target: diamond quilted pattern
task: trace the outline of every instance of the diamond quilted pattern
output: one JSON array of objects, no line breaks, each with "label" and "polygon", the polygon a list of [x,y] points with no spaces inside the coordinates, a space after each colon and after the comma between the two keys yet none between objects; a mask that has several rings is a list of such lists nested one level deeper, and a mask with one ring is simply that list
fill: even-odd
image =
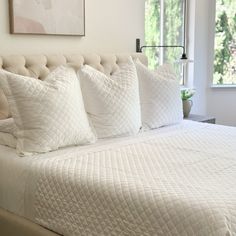
[{"label": "diamond quilted pattern", "polygon": [[138,81],[135,66],[131,58],[128,63],[120,65],[120,69],[109,77],[91,67],[86,65],[79,71],[79,75],[81,82],[81,86],[85,104],[85,108],[91,119],[99,138],[111,137],[123,135],[137,134],[141,126],[140,103],[139,98]]},{"label": "diamond quilted pattern", "polygon": [[150,129],[157,128],[163,126],[177,123],[183,120],[182,104],[179,85],[174,72],[170,65],[165,65],[161,66],[154,72],[151,71],[139,61],[136,61],[136,68],[138,73],[141,105],[142,120],[142,124],[144,129]]},{"label": "diamond quilted pattern", "polygon": [[0,123],[0,132],[6,133],[13,134],[16,132],[16,126],[13,119],[12,118],[8,118],[8,119],[1,120]]},{"label": "diamond quilted pattern", "polygon": [[235,187],[236,169],[235,153],[236,149],[236,133],[234,128],[198,123],[192,126],[179,125],[162,133],[162,129],[155,132],[147,132],[136,138],[131,137],[124,140],[117,140],[115,145],[99,145],[78,151],[74,150],[63,155],[34,162],[31,168],[32,177],[36,179],[32,183],[35,187],[33,211],[32,220],[65,236],[90,235],[107,235],[186,236],[227,236],[236,234],[236,191]]},{"label": "diamond quilted pattern", "polygon": [[9,102],[13,117],[17,127],[17,152],[23,155],[38,152],[46,152],[70,145],[86,144],[95,140],[94,136],[89,125],[88,119],[85,111],[79,82],[76,75],[75,71],[71,68],[61,66],[49,74],[47,78],[43,81],[10,73],[2,70],[0,72],[1,79],[0,84]]}]

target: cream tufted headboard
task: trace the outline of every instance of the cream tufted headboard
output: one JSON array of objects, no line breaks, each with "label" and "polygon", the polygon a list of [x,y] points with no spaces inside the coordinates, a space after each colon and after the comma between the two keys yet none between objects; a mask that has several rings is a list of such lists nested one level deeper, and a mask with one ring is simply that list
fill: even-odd
[{"label": "cream tufted headboard", "polygon": [[[108,75],[110,75],[116,71],[119,67],[119,64],[127,61],[130,56],[134,58],[139,58],[142,63],[147,65],[148,62],[147,57],[140,53],[135,53],[131,54],[106,54],[102,55],[94,54],[89,54],[81,55],[83,54],[60,55],[22,55],[0,56],[0,68],[16,74],[32,77],[39,79],[44,80],[49,73],[58,66],[67,64],[70,65],[76,69],[78,69],[83,65],[87,64],[101,71]],[[0,119],[5,119],[11,116],[5,96],[0,87]]]},{"label": "cream tufted headboard", "polygon": [[4,56],[0,57],[0,68],[4,69],[13,73],[32,77],[43,80],[52,70],[61,65],[65,65],[67,64],[72,66],[76,69],[79,69],[81,66],[86,64],[91,66],[108,75],[110,75],[116,71],[119,67],[120,63],[124,62],[131,56],[134,58],[139,58],[141,62],[147,65],[147,57],[140,53],[135,53],[133,54],[107,54],[102,55],[94,54],[87,54],[83,55],[79,54],[63,55],[27,55],[29,56],[18,55]]}]

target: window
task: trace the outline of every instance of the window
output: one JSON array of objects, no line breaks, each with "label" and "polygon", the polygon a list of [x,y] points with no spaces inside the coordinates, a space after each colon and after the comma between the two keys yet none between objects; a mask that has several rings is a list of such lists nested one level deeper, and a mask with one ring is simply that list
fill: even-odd
[{"label": "window", "polygon": [[235,0],[216,0],[216,18],[215,41],[215,50],[214,67],[214,71],[213,84],[218,85],[236,85],[236,7]]},{"label": "window", "polygon": [[[181,0],[146,0],[145,5],[145,45],[184,45],[184,7],[185,1]],[[181,82],[183,85],[183,66],[175,62],[181,57],[182,53],[182,48],[146,48],[145,53],[149,60],[149,67],[153,69],[157,67],[160,64],[167,62],[173,64],[175,68],[177,75],[180,75]]]}]

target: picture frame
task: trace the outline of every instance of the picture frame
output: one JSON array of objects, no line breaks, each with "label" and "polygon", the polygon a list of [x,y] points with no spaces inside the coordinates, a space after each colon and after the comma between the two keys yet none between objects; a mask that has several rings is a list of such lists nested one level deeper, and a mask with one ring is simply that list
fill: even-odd
[{"label": "picture frame", "polygon": [[68,0],[64,1],[52,0],[9,0],[10,26],[10,34],[25,34],[48,35],[64,35],[85,36],[85,0]]}]

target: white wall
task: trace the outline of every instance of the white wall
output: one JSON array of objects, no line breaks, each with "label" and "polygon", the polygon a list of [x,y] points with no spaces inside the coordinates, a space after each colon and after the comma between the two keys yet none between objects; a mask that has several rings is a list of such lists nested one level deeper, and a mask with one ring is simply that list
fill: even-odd
[{"label": "white wall", "polygon": [[191,113],[201,114],[205,115],[207,113],[206,100],[206,91],[205,91],[207,83],[207,69],[208,59],[207,55],[208,47],[208,2],[210,1],[200,0],[196,0],[194,1],[190,1],[191,7],[195,9],[190,12],[194,15],[189,16],[191,20],[190,27],[192,27],[195,29],[191,32],[195,35],[192,36],[194,43],[189,42],[192,48],[190,58],[194,58],[193,74],[192,76],[193,82],[193,86],[196,90],[196,94],[194,95],[193,100],[194,105]]},{"label": "white wall", "polygon": [[[235,103],[236,99],[236,88],[231,87],[225,88],[215,88],[211,87],[213,76],[213,64],[210,64],[208,72],[209,74],[208,78],[207,99],[207,112],[212,115],[216,117],[217,121],[217,123],[227,125],[236,126],[236,107]],[[209,8],[210,6],[211,11],[209,11],[209,23],[210,27],[209,34],[209,52],[208,56],[210,61],[212,62],[214,58],[214,39],[215,33],[214,29],[215,23],[215,11],[214,13],[215,5],[215,0],[211,0]]]},{"label": "white wall", "polygon": [[100,53],[125,52],[135,52],[135,39],[139,38],[143,39],[144,35],[144,0],[85,0],[86,4],[86,37],[70,36],[54,36],[10,35],[9,32],[9,19],[8,0],[0,0],[0,55],[11,54],[25,54],[48,53],[96,52]]},{"label": "white wall", "polygon": [[217,89],[213,88],[215,89],[209,89],[207,100],[208,109],[208,113],[216,117],[217,121],[217,123],[226,125],[235,126],[236,126],[236,106],[235,101],[236,103],[236,89],[234,88],[230,88],[222,89],[224,88]]},{"label": "white wall", "polygon": [[[235,103],[236,99],[236,88],[212,88],[213,69],[214,47],[215,14],[214,12],[215,8],[215,0],[190,0],[193,7],[195,6],[194,14],[194,21],[191,26],[194,27],[194,45],[194,49],[191,56],[194,57],[193,85],[196,89],[196,94],[194,97],[194,102],[193,113],[201,114],[206,115],[204,114],[215,116],[218,124],[220,124],[236,126],[236,107]],[[191,41],[190,44],[191,47]]]}]

